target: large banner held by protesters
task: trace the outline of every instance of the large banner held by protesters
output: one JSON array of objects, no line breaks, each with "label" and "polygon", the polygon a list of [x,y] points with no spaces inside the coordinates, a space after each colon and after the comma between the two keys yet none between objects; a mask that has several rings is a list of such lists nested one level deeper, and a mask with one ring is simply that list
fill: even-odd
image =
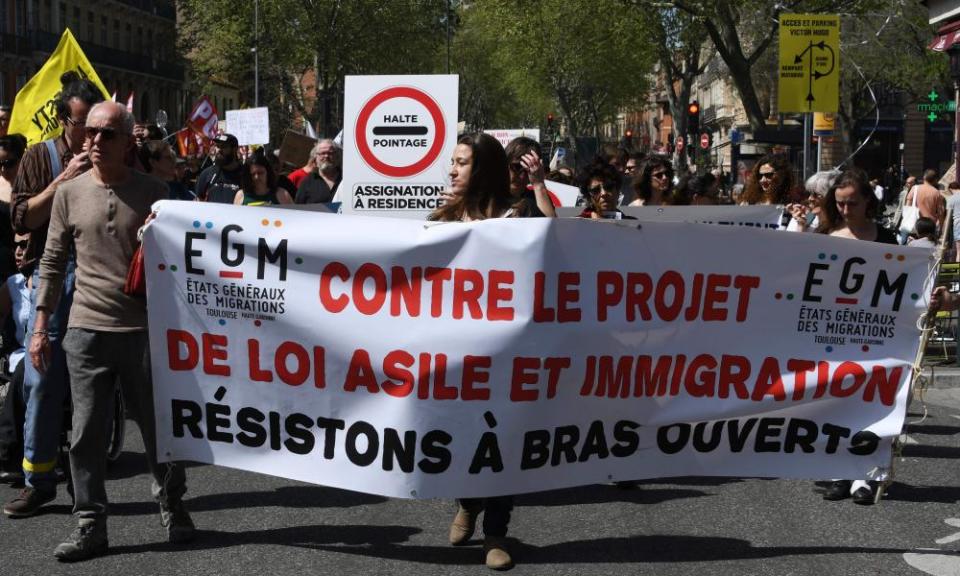
[{"label": "large banner held by protesters", "polygon": [[[686,222],[777,230],[786,228],[781,225],[785,208],[781,205],[749,205],[737,206],[715,205],[702,205],[700,206],[620,206],[619,209],[625,214],[645,222],[655,221],[664,222]],[[565,201],[562,207],[557,208],[557,217],[575,217],[582,213],[584,207],[570,207]]]},{"label": "large banner held by protesters", "polygon": [[616,480],[689,475],[812,478],[884,478],[889,474],[892,441],[901,431],[919,333],[916,321],[927,303],[928,250],[748,228],[665,222],[610,222],[573,219],[503,219],[447,224],[165,201],[144,237],[159,453],[162,459],[198,461],[392,497],[474,497],[537,491]]},{"label": "large banner held by protesters", "polygon": [[14,104],[8,132],[21,134],[26,137],[29,145],[59,136],[62,131],[62,127],[56,113],[55,98],[62,88],[60,79],[63,74],[69,71],[76,71],[81,78],[86,78],[92,81],[107,100],[110,95],[69,29],[65,29],[56,48],[38,72],[17,93]]}]

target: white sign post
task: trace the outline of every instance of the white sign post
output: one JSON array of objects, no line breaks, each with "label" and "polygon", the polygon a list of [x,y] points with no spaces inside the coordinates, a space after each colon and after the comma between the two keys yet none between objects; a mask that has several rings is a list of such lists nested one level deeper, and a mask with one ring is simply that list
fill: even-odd
[{"label": "white sign post", "polygon": [[237,137],[239,145],[256,145],[269,143],[269,120],[268,107],[239,110],[227,110],[226,115],[226,132]]},{"label": "white sign post", "polygon": [[457,139],[458,75],[411,75],[407,76],[347,76],[345,85],[344,177],[340,187],[344,213],[423,219],[443,202],[441,194],[447,185],[449,162]]}]

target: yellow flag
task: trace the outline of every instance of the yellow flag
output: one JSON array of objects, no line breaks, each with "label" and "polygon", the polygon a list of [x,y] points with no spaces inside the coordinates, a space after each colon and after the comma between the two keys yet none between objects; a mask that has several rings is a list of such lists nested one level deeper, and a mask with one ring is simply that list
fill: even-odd
[{"label": "yellow flag", "polygon": [[28,145],[59,136],[62,128],[56,114],[55,96],[61,89],[60,76],[67,71],[74,70],[83,78],[91,80],[99,89],[106,99],[110,99],[106,89],[70,31],[66,28],[55,50],[35,76],[29,80],[17,94],[15,99],[8,132],[23,134],[27,139]]}]

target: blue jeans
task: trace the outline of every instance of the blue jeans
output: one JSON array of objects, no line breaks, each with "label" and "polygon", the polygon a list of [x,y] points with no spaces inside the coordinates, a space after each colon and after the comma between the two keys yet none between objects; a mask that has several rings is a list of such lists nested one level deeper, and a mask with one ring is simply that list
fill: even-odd
[{"label": "blue jeans", "polygon": [[[75,287],[75,260],[71,257],[68,261],[61,296],[56,310],[49,316],[48,335],[51,348],[51,362],[43,376],[33,366],[29,356],[25,358],[24,387],[26,406],[24,430],[24,449],[23,468],[27,485],[42,491],[52,491],[56,489],[56,478],[55,469],[64,417],[64,404],[70,389],[66,363],[61,341],[66,329]],[[32,277],[31,308],[26,341],[28,348],[32,337],[36,311],[36,289],[40,286],[39,270],[35,269]]]}]

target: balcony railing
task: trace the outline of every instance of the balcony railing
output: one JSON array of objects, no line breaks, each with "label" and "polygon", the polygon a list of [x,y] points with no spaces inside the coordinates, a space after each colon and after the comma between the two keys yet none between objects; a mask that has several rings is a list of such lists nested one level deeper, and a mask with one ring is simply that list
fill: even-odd
[{"label": "balcony railing", "polygon": [[28,56],[32,54],[32,49],[30,41],[28,37],[5,33],[0,35],[0,54],[14,54],[22,56]]},{"label": "balcony railing", "polygon": [[[132,53],[87,42],[81,42],[81,47],[88,58],[94,65],[99,64],[172,79],[183,80],[184,76],[184,69],[182,65],[155,59],[148,56]],[[53,52],[61,36],[47,32],[37,31],[32,33],[33,45],[34,49],[45,52]]]}]

